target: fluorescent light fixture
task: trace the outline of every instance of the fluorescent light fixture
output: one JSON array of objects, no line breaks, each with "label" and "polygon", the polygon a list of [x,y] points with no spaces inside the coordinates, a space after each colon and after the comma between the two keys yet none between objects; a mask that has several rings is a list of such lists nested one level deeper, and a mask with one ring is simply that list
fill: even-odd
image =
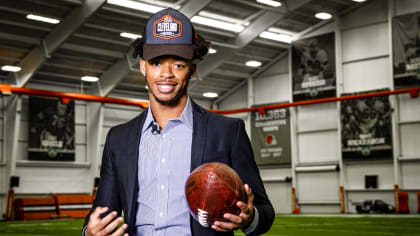
[{"label": "fluorescent light fixture", "polygon": [[38,21],[44,22],[52,24],[56,24],[60,23],[60,20],[52,18],[40,16],[38,15],[29,14],[25,17],[28,19]]},{"label": "fluorescent light fixture", "polygon": [[252,61],[248,61],[244,64],[247,66],[252,67],[259,67],[263,64],[259,61],[250,60]]},{"label": "fluorescent light fixture", "polygon": [[315,16],[317,18],[323,20],[327,20],[331,18],[333,16],[329,13],[325,12],[318,12],[320,13],[316,13]]},{"label": "fluorescent light fixture", "polygon": [[281,2],[276,1],[272,0],[255,0],[259,3],[260,3],[271,6],[276,7],[278,7],[282,5]]},{"label": "fluorescent light fixture", "polygon": [[85,76],[81,77],[81,80],[87,82],[96,82],[100,79],[98,77],[90,76]]},{"label": "fluorescent light fixture", "polygon": [[244,25],[246,26],[250,24],[250,22],[239,19],[226,16],[210,12],[206,11],[200,11],[198,15],[201,16],[210,18],[222,21],[231,23],[233,24]]},{"label": "fluorescent light fixture", "polygon": [[120,32],[120,36],[126,38],[135,39],[143,37],[140,35],[126,32],[122,32],[121,34]]},{"label": "fluorescent light fixture", "polygon": [[11,72],[17,72],[21,71],[21,67],[15,66],[5,65],[1,67],[1,70]]},{"label": "fluorescent light fixture", "polygon": [[295,168],[296,172],[312,172],[329,171],[337,171],[339,170],[339,166],[337,165],[326,165],[324,166],[305,166],[297,167]]},{"label": "fluorescent light fixture", "polygon": [[195,16],[191,18],[191,22],[204,25],[211,27],[222,29],[229,31],[240,33],[244,28],[244,26],[236,24],[234,24],[218,20],[213,19],[206,17],[195,15],[197,16]]},{"label": "fluorescent light fixture", "polygon": [[208,50],[209,54],[214,54],[218,51],[216,49],[210,48],[209,47],[209,52]]},{"label": "fluorescent light fixture", "polygon": [[161,7],[144,3],[135,1],[127,0],[107,0],[107,3],[133,9],[139,10],[145,12],[151,13],[155,13],[159,11],[164,9],[165,8]]},{"label": "fluorescent light fixture", "polygon": [[367,0],[352,0],[355,2],[360,2],[358,3],[362,2],[365,2]]},{"label": "fluorescent light fixture", "polygon": [[265,31],[259,35],[259,37],[272,40],[278,41],[286,43],[291,43],[292,39],[290,35],[276,33]]},{"label": "fluorescent light fixture", "polygon": [[218,97],[218,94],[214,92],[207,92],[203,93],[204,98],[205,97],[212,98]]}]

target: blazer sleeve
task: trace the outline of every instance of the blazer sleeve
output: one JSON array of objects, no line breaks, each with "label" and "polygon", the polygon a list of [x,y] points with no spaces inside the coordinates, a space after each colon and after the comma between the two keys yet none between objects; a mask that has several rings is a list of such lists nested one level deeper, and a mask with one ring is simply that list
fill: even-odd
[{"label": "blazer sleeve", "polygon": [[267,195],[255,161],[252,146],[245,130],[244,122],[240,119],[237,123],[237,127],[235,137],[232,144],[233,145],[232,152],[232,168],[236,171],[243,181],[244,184],[248,184],[251,188],[254,195],[254,206],[258,209],[259,219],[258,224],[255,230],[247,235],[260,235],[266,232],[271,228],[275,215],[274,209]]},{"label": "blazer sleeve", "polygon": [[90,215],[94,211],[96,207],[107,207],[110,209],[102,215],[104,217],[112,211],[117,211],[117,217],[121,215],[122,210],[117,180],[113,162],[114,160],[113,153],[111,149],[113,137],[112,135],[113,127],[108,133],[105,144],[102,157],[101,169],[100,174],[100,180],[96,196],[93,202],[93,205],[89,213],[85,218],[83,230],[84,230],[89,221]]}]

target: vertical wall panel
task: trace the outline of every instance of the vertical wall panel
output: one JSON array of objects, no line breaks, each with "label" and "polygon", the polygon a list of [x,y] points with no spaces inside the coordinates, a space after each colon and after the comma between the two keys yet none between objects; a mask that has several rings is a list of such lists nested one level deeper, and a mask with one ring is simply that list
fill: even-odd
[{"label": "vertical wall panel", "polygon": [[403,95],[399,95],[399,118],[400,122],[409,121],[420,121],[420,99],[418,98],[412,98],[407,94],[401,94]]},{"label": "vertical wall panel", "polygon": [[328,132],[304,133],[298,135],[298,159],[300,163],[308,163],[320,162],[339,161],[339,149],[338,136],[337,131],[326,131]]},{"label": "vertical wall panel", "polygon": [[275,75],[254,79],[254,94],[255,104],[263,104],[278,103],[281,101],[288,101],[290,97],[289,80],[289,74],[282,74],[280,75]]},{"label": "vertical wall panel", "polygon": [[322,104],[318,104],[303,106],[298,107],[297,118],[297,125],[298,131],[309,131],[318,130],[331,129],[338,128],[338,114],[337,107],[336,103],[326,103]]},{"label": "vertical wall panel", "polygon": [[219,104],[218,109],[221,110],[227,110],[241,108],[247,107],[247,87],[248,86],[244,85],[234,93],[227,98],[221,102]]},{"label": "vertical wall panel", "polygon": [[419,184],[420,178],[420,162],[402,162],[400,166],[402,175],[401,182],[402,183],[400,187],[402,189],[415,189],[420,190],[420,182]]},{"label": "vertical wall panel", "polygon": [[338,172],[321,172],[317,173],[313,172],[306,173],[302,172],[297,174],[297,188],[299,201],[306,202],[339,202],[339,176]]},{"label": "vertical wall panel", "polygon": [[388,15],[387,0],[370,0],[367,5],[363,7],[344,16],[340,19],[341,27],[349,28],[350,27],[352,28],[357,27],[364,26],[368,24],[372,24],[380,22],[387,21]]},{"label": "vertical wall panel", "polygon": [[104,116],[104,125],[109,126],[115,126],[126,122],[132,119],[141,113],[142,109],[137,109],[133,107],[124,106],[110,105],[105,105]]},{"label": "vertical wall panel", "polygon": [[15,192],[20,194],[25,193],[75,193],[86,192],[86,173],[85,169],[79,168],[62,168],[40,167],[20,167],[16,169],[16,174],[21,177],[20,180],[20,186],[15,189]]},{"label": "vertical wall panel", "polygon": [[87,151],[87,147],[86,144],[76,144],[75,147],[75,161],[78,162],[88,162],[88,160],[86,156]]},{"label": "vertical wall panel", "polygon": [[267,182],[269,183],[264,183],[267,193],[276,213],[291,213],[292,211],[291,189],[291,183],[281,182]]},{"label": "vertical wall panel", "polygon": [[396,14],[398,15],[402,15],[416,12],[420,11],[420,6],[418,0],[397,0],[396,3]]},{"label": "vertical wall panel", "polygon": [[389,44],[388,31],[388,26],[387,22],[382,23],[359,28],[355,28],[350,30],[343,31],[342,36],[342,42],[343,48],[342,54],[344,63],[348,61],[357,60],[372,57],[385,55],[389,55],[388,48]]},{"label": "vertical wall panel", "polygon": [[86,102],[76,101],[75,102],[75,123],[78,124],[85,124],[87,123],[86,110],[87,109]]},{"label": "vertical wall panel", "polygon": [[344,93],[357,92],[371,90],[375,89],[390,88],[390,76],[388,68],[390,64],[389,63],[389,58],[382,58],[376,60],[362,61],[343,65],[343,84],[344,82],[343,91]]},{"label": "vertical wall panel", "polygon": [[[400,126],[401,146],[401,155],[404,157],[411,157],[420,158],[420,123],[416,123],[418,124],[405,124]],[[420,168],[419,171],[420,173]]]},{"label": "vertical wall panel", "polygon": [[365,189],[365,175],[378,175],[378,189],[394,189],[393,171],[393,167],[392,162],[387,163],[379,162],[365,162],[367,163],[352,164],[347,166],[346,172],[347,188],[360,190]]}]

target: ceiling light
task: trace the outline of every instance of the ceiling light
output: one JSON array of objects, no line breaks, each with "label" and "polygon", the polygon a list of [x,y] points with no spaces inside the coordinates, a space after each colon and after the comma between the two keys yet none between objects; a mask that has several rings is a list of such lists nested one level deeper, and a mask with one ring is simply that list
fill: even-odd
[{"label": "ceiling light", "polygon": [[235,24],[248,26],[251,23],[248,21],[243,21],[245,20],[230,17],[218,14],[206,11],[200,11],[198,15],[201,16],[211,18],[218,20]]},{"label": "ceiling light", "polygon": [[135,39],[143,37],[140,35],[126,32],[122,32],[121,34],[120,32],[120,36],[126,38]]},{"label": "ceiling light", "polygon": [[205,97],[212,98],[218,97],[218,94],[214,92],[207,92],[203,93],[204,98]]},{"label": "ceiling light", "polygon": [[352,0],[355,2],[360,2],[358,3],[362,2],[365,2],[367,0]]},{"label": "ceiling light", "polygon": [[263,64],[259,61],[250,60],[252,61],[248,61],[244,64],[247,66],[252,67],[259,67]]},{"label": "ceiling light", "polygon": [[255,0],[259,3],[265,4],[270,6],[277,7],[281,6],[282,5],[281,2],[276,1],[272,0]]},{"label": "ceiling light", "polygon": [[26,17],[27,19],[31,19],[32,20],[44,22],[52,24],[57,24],[61,22],[57,19],[46,17],[30,14],[29,13]]},{"label": "ceiling light", "polygon": [[331,18],[333,16],[329,13],[325,12],[318,12],[320,13],[316,13],[315,16],[317,18],[323,20],[327,20]]},{"label": "ceiling light", "polygon": [[2,65],[1,70],[11,72],[17,72],[21,71],[21,67],[16,66],[4,65],[6,66],[3,66]]},{"label": "ceiling light", "polygon": [[234,24],[218,20],[200,16],[197,15],[191,18],[191,22],[204,25],[211,27],[222,29],[234,32],[241,32],[244,28],[244,26],[236,24]]},{"label": "ceiling light", "polygon": [[145,85],[145,89],[149,90],[147,89],[149,89],[148,85]]},{"label": "ceiling light", "polygon": [[210,54],[214,54],[218,51],[212,48],[209,48],[208,54],[209,53]]},{"label": "ceiling light", "polygon": [[164,9],[163,7],[159,7],[157,6],[144,3],[135,1],[127,0],[107,0],[107,3],[110,4],[116,5],[133,9],[139,10],[145,12],[151,13],[155,13],[159,11]]},{"label": "ceiling light", "polygon": [[287,43],[291,43],[291,36],[289,35],[276,33],[265,31],[258,35],[262,38],[264,38],[268,39],[282,42]]},{"label": "ceiling light", "polygon": [[81,77],[81,80],[87,82],[96,82],[100,79],[98,77],[90,76],[85,76]]}]

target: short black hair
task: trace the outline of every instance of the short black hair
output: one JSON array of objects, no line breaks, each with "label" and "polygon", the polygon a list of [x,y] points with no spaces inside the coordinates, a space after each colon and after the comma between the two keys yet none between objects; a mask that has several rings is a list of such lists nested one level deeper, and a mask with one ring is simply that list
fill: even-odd
[{"label": "short black hair", "polygon": [[[207,55],[211,43],[202,36],[198,34],[194,33],[195,37],[193,39],[193,50],[194,52],[192,60],[202,60],[205,55]],[[144,41],[144,37],[141,38],[138,38],[134,41],[131,44],[134,50],[133,49],[132,57],[135,58],[138,56],[143,59],[143,47],[145,42]]]}]

